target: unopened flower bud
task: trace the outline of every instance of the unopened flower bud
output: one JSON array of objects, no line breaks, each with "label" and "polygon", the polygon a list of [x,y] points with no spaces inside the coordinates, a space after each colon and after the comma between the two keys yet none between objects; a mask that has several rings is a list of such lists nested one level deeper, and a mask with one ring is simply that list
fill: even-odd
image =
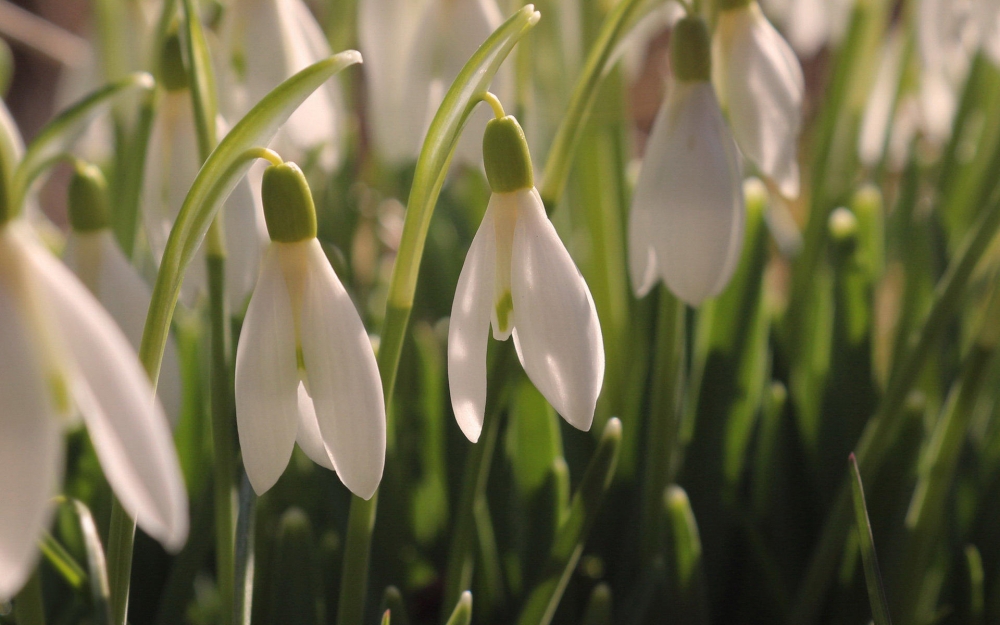
[{"label": "unopened flower bud", "polygon": [[282,164],[268,166],[263,175],[261,190],[263,207],[267,228],[272,242],[292,243],[315,238],[317,234],[317,221],[314,203],[309,186],[301,169],[295,163],[287,162]]},{"label": "unopened flower bud", "polygon": [[100,169],[95,165],[83,163],[78,163],[69,184],[68,195],[68,217],[72,229],[77,232],[89,232],[103,229],[108,227],[107,183]]}]

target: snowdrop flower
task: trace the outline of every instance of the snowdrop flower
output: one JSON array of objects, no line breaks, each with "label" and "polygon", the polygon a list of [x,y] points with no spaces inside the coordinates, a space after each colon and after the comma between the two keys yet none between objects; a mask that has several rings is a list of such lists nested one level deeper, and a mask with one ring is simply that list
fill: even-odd
[{"label": "snowdrop flower", "polygon": [[86,425],[104,472],[122,505],[146,532],[174,551],[184,543],[188,530],[186,493],[165,415],[131,346],[112,319],[74,275],[42,246],[23,219],[8,221],[4,206],[0,206],[0,389],[0,456],[3,460],[0,487],[0,597],[10,597],[19,590],[35,566],[38,542],[53,513],[53,497],[59,492],[63,463],[62,432],[74,425],[77,410]]},{"label": "snowdrop flower", "polygon": [[[368,99],[376,148],[384,159],[397,164],[415,160],[429,125],[447,90],[470,57],[504,20],[495,0],[362,0],[359,4],[359,44],[364,57],[370,95]],[[455,154],[456,161],[474,165],[481,162],[481,150],[477,140],[489,119],[489,111],[481,110],[472,115]],[[493,82],[493,91],[504,97],[512,82],[507,69],[501,68]]]},{"label": "snowdrop flower", "polygon": [[721,292],[731,277],[741,251],[745,219],[739,153],[723,117],[710,80],[710,45],[707,31],[701,19],[687,17],[677,23],[671,38],[671,59],[674,75],[665,100],[654,122],[634,194],[629,222],[630,270],[633,288],[640,298],[649,292],[659,277],[676,296],[693,306]]},{"label": "snowdrop flower", "polygon": [[853,0],[765,0],[763,4],[766,11],[784,24],[790,42],[795,51],[805,57],[812,57],[826,45],[839,43],[845,34],[848,27],[851,13],[854,4]]},{"label": "snowdrop flower", "polygon": [[[118,325],[134,349],[138,352],[151,298],[151,290],[127,259],[116,241],[108,221],[107,184],[99,168],[79,162],[70,181],[68,199],[68,214],[71,227],[62,256],[66,264],[108,312]],[[163,357],[157,389],[171,423],[176,424],[180,414],[181,388],[179,361],[173,341],[168,341]]]},{"label": "snowdrop flower", "polygon": [[295,443],[317,464],[336,471],[342,482],[356,495],[368,500],[374,493],[382,477],[386,442],[385,412],[382,387],[372,347],[354,304],[330,265],[316,237],[316,217],[312,198],[302,171],[292,163],[270,166],[263,173],[262,190],[266,223],[271,238],[246,315],[237,350],[235,388],[238,430],[244,463],[251,484],[258,495],[267,491],[278,479],[288,463]]},{"label": "snowdrop flower", "polygon": [[[162,72],[161,81],[166,91],[158,109],[151,134],[143,184],[143,221],[148,242],[157,264],[162,258],[171,229],[184,200],[198,173],[201,161],[198,150],[196,127],[186,72],[183,65],[180,40],[174,34],[166,41],[161,62]],[[259,218],[259,202],[253,196],[249,180],[245,177],[236,187],[222,208],[227,251],[225,284],[229,303],[234,310],[241,310],[253,286],[266,236]],[[182,286],[181,302],[192,308],[207,290],[207,274],[204,260],[198,258],[191,263]],[[218,122],[220,132],[226,128],[221,118]]]},{"label": "snowdrop flower", "polygon": [[482,146],[487,176],[493,192],[481,224],[468,253],[460,275],[453,304],[448,339],[448,370],[452,405],[459,426],[470,441],[476,442],[482,431],[486,397],[486,352],[491,324],[496,341],[512,337],[520,361],[529,378],[555,409],[574,427],[589,431],[604,377],[605,359],[601,329],[590,290],[546,215],[540,196],[534,186],[531,161],[523,132],[514,117],[505,116],[494,99],[497,118],[487,124]]},{"label": "snowdrop flower", "polygon": [[[233,89],[223,90],[223,104],[228,106],[227,114],[239,117],[282,82],[304,68],[332,55],[326,36],[303,0],[235,0],[225,14],[224,36],[233,67],[219,73],[220,80],[230,80],[244,89],[242,102]],[[339,163],[340,123],[344,117],[342,97],[336,81],[330,81],[313,93],[291,116],[277,136],[273,144],[283,152],[290,152],[303,161],[315,153],[324,168],[331,170]]]},{"label": "snowdrop flower", "polygon": [[799,172],[796,157],[796,146],[801,123],[805,87],[802,69],[794,52],[764,16],[755,0],[726,0],[722,4],[713,41],[712,60],[712,76],[721,105],[727,109],[735,137],[744,155],[779,186],[781,193],[787,197],[796,197],[799,192]]}]

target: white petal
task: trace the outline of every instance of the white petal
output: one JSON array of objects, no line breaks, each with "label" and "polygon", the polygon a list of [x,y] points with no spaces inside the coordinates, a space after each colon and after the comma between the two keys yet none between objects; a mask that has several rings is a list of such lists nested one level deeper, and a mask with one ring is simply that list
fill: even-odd
[{"label": "white petal", "polygon": [[297,393],[298,413],[298,427],[296,441],[307,456],[319,465],[331,470],[336,470],[329,452],[325,447],[319,427],[313,402],[304,385],[300,382]]},{"label": "white petal", "polygon": [[71,272],[39,246],[25,245],[26,250],[47,305],[51,307],[61,337],[75,361],[71,371],[71,392],[87,425],[94,446],[108,480],[126,510],[146,532],[172,550],[179,549],[187,538],[188,522],[186,493],[166,418],[147,377],[127,339],[110,316]]},{"label": "white petal", "polygon": [[654,215],[646,205],[633,205],[630,211],[629,220],[629,264],[631,284],[634,292],[637,297],[641,298],[648,294],[659,277],[656,254],[653,239],[655,225],[654,220]]},{"label": "white petal", "polygon": [[875,165],[882,159],[893,116],[899,84],[902,57],[904,50],[904,38],[899,31],[894,31],[882,47],[878,71],[863,116],[859,134],[858,149],[859,158],[864,165],[871,167]]},{"label": "white petal", "polygon": [[654,124],[633,198],[633,209],[650,211],[649,230],[656,252],[657,263],[667,285],[679,298],[692,305],[718,294],[728,283],[740,255],[745,219],[742,191],[742,179],[737,148],[723,119],[711,84],[675,82]]},{"label": "white petal", "polygon": [[448,344],[448,369],[450,393],[454,415],[462,431],[471,442],[477,442],[482,431],[487,391],[487,348],[494,298],[496,248],[494,222],[488,209],[467,254],[456,288],[449,325]]},{"label": "white petal", "polygon": [[515,332],[525,370],[532,382],[560,414],[573,426],[585,431],[590,429],[598,396],[603,383],[605,358],[602,334],[594,303],[587,284],[546,216],[538,192],[533,188],[516,192],[519,208],[512,255],[511,276]]},{"label": "white petal", "polygon": [[828,10],[824,3],[828,0],[793,0],[788,21],[788,28],[789,38],[796,51],[804,57],[810,57],[816,54],[828,41],[831,35],[831,25],[829,21]]},{"label": "white petal", "polygon": [[47,399],[49,391],[29,338],[31,331],[23,321],[13,296],[0,275],[0,352],[0,436],[0,527],[0,600],[14,597],[35,567],[38,557],[37,541],[50,520],[53,509],[51,499],[57,492],[62,472],[62,440],[58,422]]},{"label": "white petal", "polygon": [[342,481],[353,493],[366,500],[373,495],[382,477],[385,456],[386,436],[385,411],[382,386],[374,354],[366,331],[352,301],[331,267],[318,241],[314,238],[306,243],[306,268],[303,285],[300,330],[301,347],[310,391],[312,395],[320,431]]},{"label": "white petal", "polygon": [[250,301],[238,344],[235,374],[235,394],[238,430],[244,465],[253,489],[260,495],[270,489],[282,474],[291,456],[297,431],[298,415],[297,389],[299,382],[296,353],[294,316],[290,296],[279,257],[280,250],[273,244],[266,252],[257,286]]},{"label": "white petal", "polygon": [[801,67],[793,51],[763,15],[755,2],[745,8],[721,11],[714,41],[713,60],[715,65],[713,72],[720,99],[728,111],[736,139],[743,153],[767,176],[776,182],[786,197],[797,197],[799,190],[799,177],[796,150],[801,121],[804,96],[804,80]]}]

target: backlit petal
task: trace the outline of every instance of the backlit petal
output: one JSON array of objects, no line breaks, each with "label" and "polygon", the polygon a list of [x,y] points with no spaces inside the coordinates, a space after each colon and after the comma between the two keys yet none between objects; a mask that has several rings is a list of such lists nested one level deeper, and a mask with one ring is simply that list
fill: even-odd
[{"label": "backlit petal", "polygon": [[385,456],[386,436],[385,411],[382,385],[371,343],[353,302],[333,270],[318,241],[313,239],[306,243],[306,260],[302,296],[300,330],[301,345],[309,389],[312,395],[320,432],[342,482],[356,495],[369,500],[381,481]]},{"label": "backlit petal", "polygon": [[304,384],[300,382],[297,393],[298,403],[298,427],[296,441],[299,446],[308,457],[321,466],[334,471],[336,470],[332,459],[323,442],[322,435],[319,429],[313,401],[305,388]]},{"label": "backlit petal", "polygon": [[54,507],[50,500],[57,492],[62,473],[62,439],[59,425],[47,398],[49,391],[30,339],[31,331],[23,322],[13,295],[0,275],[0,354],[0,440],[0,515],[0,599],[14,597],[35,567],[38,557],[37,541],[48,524]]},{"label": "backlit petal", "polygon": [[235,374],[235,395],[238,430],[244,465],[251,484],[259,495],[271,488],[286,468],[293,449],[298,423],[298,401],[297,390],[299,382],[296,353],[294,317],[289,293],[276,246],[271,245],[265,255],[259,280],[250,301],[238,344]]},{"label": "backlit petal", "polygon": [[186,541],[188,527],[187,498],[167,420],[133,348],[115,322],[73,274],[40,246],[26,244],[25,249],[47,304],[51,309],[61,337],[75,361],[70,372],[71,392],[83,417],[106,476],[125,509],[146,532],[174,551]]},{"label": "backlit petal", "polygon": [[647,210],[650,214],[650,231],[660,271],[668,287],[680,298],[693,306],[717,294],[728,284],[740,254],[745,220],[739,157],[734,141],[722,116],[711,84],[675,82],[654,124],[633,199],[633,210]]},{"label": "backlit petal", "polygon": [[533,189],[517,191],[519,209],[512,254],[511,279],[516,334],[523,366],[530,379],[556,410],[573,426],[582,430],[590,430],[598,397],[603,383],[605,361],[602,334],[594,303],[587,285],[546,215],[538,192]]},{"label": "backlit petal", "polygon": [[488,339],[494,300],[495,266],[496,250],[494,222],[488,208],[467,255],[457,285],[449,324],[448,347],[448,370],[450,394],[454,413],[461,430],[472,443],[477,442],[481,433],[486,401],[487,367],[486,359]]}]

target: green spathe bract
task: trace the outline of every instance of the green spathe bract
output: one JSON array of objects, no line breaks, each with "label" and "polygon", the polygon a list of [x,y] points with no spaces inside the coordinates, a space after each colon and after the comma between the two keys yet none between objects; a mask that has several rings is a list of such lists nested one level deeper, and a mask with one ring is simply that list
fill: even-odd
[{"label": "green spathe bract", "polygon": [[184,65],[181,42],[179,34],[175,32],[166,39],[160,54],[160,82],[168,92],[174,92],[186,89],[189,85],[188,75]]},{"label": "green spathe bract", "polygon": [[491,189],[496,193],[505,193],[534,187],[533,169],[527,142],[522,128],[514,117],[509,115],[491,120],[487,124],[483,140],[483,152],[485,169]]},{"label": "green spathe bract", "polygon": [[278,165],[271,165],[264,171],[261,188],[262,202],[267,227],[272,242],[292,243],[315,238],[317,233],[317,222],[315,208],[311,192],[303,172],[295,163],[288,162]]},{"label": "green spathe bract", "polygon": [[670,58],[673,71],[677,80],[687,82],[708,81],[711,77],[711,38],[705,23],[701,18],[693,17],[685,17],[675,24],[671,37],[670,46]]},{"label": "green spathe bract", "polygon": [[70,224],[73,230],[79,232],[89,232],[103,229],[109,226],[107,199],[107,183],[99,168],[91,164],[78,163],[69,184],[68,195],[68,216]]}]

